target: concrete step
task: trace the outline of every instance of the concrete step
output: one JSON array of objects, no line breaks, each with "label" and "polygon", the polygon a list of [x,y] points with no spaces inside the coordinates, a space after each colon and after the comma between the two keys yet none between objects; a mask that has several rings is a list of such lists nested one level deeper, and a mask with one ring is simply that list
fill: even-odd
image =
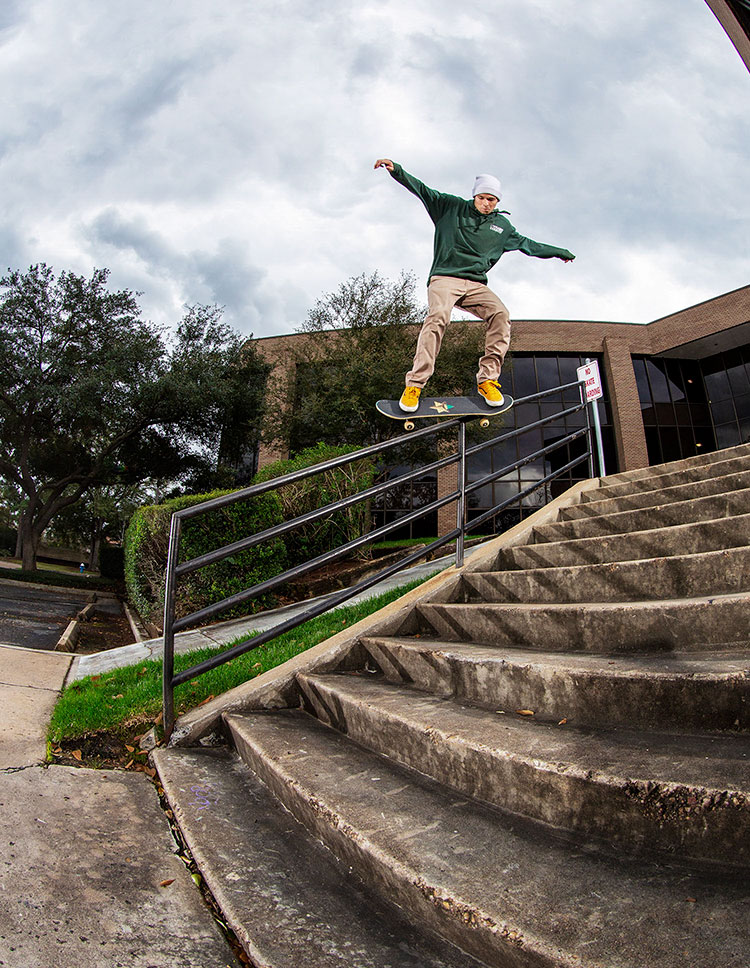
[{"label": "concrete step", "polygon": [[637,531],[654,530],[689,523],[732,517],[750,512],[750,487],[745,489],[678,502],[660,504],[656,506],[564,521],[556,521],[533,528],[532,534],[534,543],[600,536]]},{"label": "concrete step", "polygon": [[227,923],[234,931],[254,965],[270,968],[350,968],[354,965],[369,968],[480,968],[479,963],[456,948],[409,925],[402,913],[382,902],[291,816],[235,754],[223,749],[159,749],[153,754],[164,789],[188,846]]},{"label": "concrete step", "polygon": [[750,591],[736,594],[689,599],[618,603],[524,604],[472,603],[468,604],[420,602],[415,607],[422,633],[447,640],[473,641],[503,647],[539,648],[548,651],[572,651],[602,653],[750,649]]},{"label": "concrete step", "polygon": [[548,653],[511,647],[501,648],[469,642],[448,642],[424,637],[368,636],[360,642],[369,655],[368,674],[381,673],[391,682],[411,684],[420,690],[510,715],[521,709],[533,710],[535,720],[555,724],[564,719],[574,726],[622,726],[645,729],[750,732],[750,666],[746,652],[665,652],[652,654],[607,656],[579,653]]},{"label": "concrete step", "polygon": [[699,473],[709,476],[713,473],[722,471],[714,471],[715,467],[727,461],[750,456],[750,444],[741,444],[736,446],[657,465],[647,466],[610,475],[604,479],[608,485],[613,485],[641,480],[645,478],[653,478],[670,474],[686,472],[690,473],[697,469]]},{"label": "concrete step", "polygon": [[746,959],[748,881],[742,874],[715,876],[640,858],[635,863],[589,852],[530,823],[441,788],[427,778],[386,761],[297,710],[225,718],[243,758],[296,818],[337,855],[341,862],[403,909],[411,920],[439,933],[489,966],[512,968],[598,968],[605,965],[621,968],[669,968],[716,965],[740,967]]},{"label": "concrete step", "polygon": [[[685,483],[697,483],[715,478],[746,471],[750,466],[750,449],[744,444],[737,453],[721,451],[721,459],[679,467],[686,462],[654,466],[620,474],[612,475],[601,479],[601,487],[581,493],[581,502],[597,501],[623,496],[662,490]],[[718,453],[711,456],[718,458]]]},{"label": "concrete step", "polygon": [[503,715],[436,697],[368,675],[299,676],[307,707],[322,721],[375,752],[420,772],[455,791],[606,846],[607,850],[670,852],[677,857],[731,867],[750,867],[750,736],[669,734],[629,729],[601,730],[537,722],[533,717]]},{"label": "concrete step", "polygon": [[655,600],[750,591],[750,546],[665,558],[654,558],[632,561],[496,572],[464,572],[453,593],[453,600],[466,602],[543,603]]},{"label": "concrete step", "polygon": [[503,548],[498,554],[493,570],[515,570],[589,564],[612,563],[670,556],[692,554],[739,547],[750,544],[750,513],[706,521],[613,535],[545,542]]},{"label": "concrete step", "polygon": [[616,513],[628,510],[635,510],[741,490],[750,488],[750,459],[746,459],[747,468],[741,472],[666,487],[647,490],[576,504],[561,508],[558,520],[564,521]]}]

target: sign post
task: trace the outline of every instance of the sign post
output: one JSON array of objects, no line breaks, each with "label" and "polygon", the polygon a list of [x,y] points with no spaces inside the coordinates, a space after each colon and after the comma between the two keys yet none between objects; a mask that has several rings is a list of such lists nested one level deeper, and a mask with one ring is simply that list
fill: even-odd
[{"label": "sign post", "polygon": [[590,403],[597,444],[597,456],[600,476],[604,477],[606,473],[603,455],[603,447],[598,407],[598,401],[603,395],[601,379],[597,360],[586,360],[585,364],[577,369],[578,379],[583,382],[583,390],[586,402]]}]

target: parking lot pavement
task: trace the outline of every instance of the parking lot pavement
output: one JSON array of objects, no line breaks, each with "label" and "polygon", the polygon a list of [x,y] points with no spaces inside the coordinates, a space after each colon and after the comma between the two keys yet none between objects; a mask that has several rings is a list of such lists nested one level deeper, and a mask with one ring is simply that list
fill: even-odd
[{"label": "parking lot pavement", "polygon": [[88,591],[52,589],[37,585],[29,585],[19,582],[0,580],[0,644],[33,649],[54,650],[55,646],[68,624],[92,598],[92,593]]}]

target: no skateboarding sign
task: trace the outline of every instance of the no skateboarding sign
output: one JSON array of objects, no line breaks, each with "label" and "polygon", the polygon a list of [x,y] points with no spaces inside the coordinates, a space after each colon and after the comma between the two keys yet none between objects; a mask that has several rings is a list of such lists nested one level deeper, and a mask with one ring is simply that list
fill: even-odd
[{"label": "no skateboarding sign", "polygon": [[603,395],[601,379],[598,364],[596,360],[588,362],[576,370],[580,381],[584,381],[584,387],[587,403],[600,399]]}]

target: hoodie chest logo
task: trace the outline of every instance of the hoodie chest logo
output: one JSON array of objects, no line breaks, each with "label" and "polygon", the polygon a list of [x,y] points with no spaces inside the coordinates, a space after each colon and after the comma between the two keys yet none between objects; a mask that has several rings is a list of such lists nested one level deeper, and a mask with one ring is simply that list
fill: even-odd
[{"label": "hoodie chest logo", "polygon": [[490,228],[494,231],[498,233],[503,234],[504,230],[501,226],[495,225],[491,225]]}]

